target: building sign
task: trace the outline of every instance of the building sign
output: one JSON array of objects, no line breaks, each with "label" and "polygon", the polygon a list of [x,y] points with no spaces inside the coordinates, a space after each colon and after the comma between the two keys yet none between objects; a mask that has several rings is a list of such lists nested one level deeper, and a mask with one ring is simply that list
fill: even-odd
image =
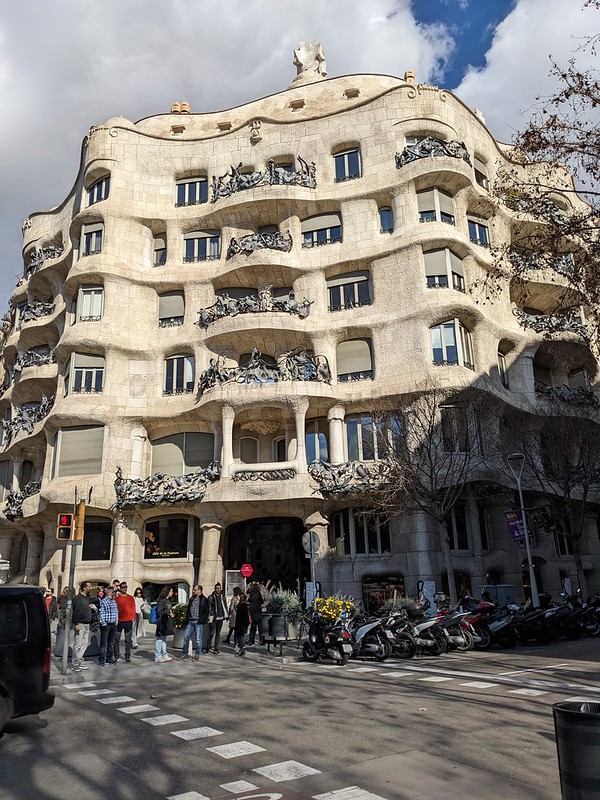
[{"label": "building sign", "polygon": [[513,541],[523,541],[525,537],[525,530],[521,510],[515,510],[513,511],[505,512],[505,516],[508,524],[511,535]]}]

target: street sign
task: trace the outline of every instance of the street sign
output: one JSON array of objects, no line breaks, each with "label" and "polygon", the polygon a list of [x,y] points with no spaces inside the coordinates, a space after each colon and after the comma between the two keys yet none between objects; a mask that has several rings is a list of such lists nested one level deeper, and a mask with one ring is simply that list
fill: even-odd
[{"label": "street sign", "polygon": [[302,537],[302,545],[306,553],[313,555],[318,551],[319,547],[319,538],[317,534],[313,532],[306,531]]},{"label": "street sign", "polygon": [[240,570],[241,575],[245,578],[250,578],[252,575],[254,570],[251,564],[245,563],[247,564],[243,564]]}]

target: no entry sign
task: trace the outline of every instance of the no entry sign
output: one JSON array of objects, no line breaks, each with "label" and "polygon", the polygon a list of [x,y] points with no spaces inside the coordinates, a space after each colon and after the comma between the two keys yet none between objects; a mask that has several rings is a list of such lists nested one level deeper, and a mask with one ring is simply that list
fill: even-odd
[{"label": "no entry sign", "polygon": [[251,564],[245,563],[247,564],[243,564],[240,570],[241,574],[244,578],[249,578],[252,576],[253,572],[253,568]]}]

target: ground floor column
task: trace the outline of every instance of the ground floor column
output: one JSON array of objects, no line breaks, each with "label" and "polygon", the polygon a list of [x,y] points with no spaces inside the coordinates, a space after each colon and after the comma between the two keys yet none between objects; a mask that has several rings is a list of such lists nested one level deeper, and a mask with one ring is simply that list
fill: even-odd
[{"label": "ground floor column", "polygon": [[133,582],[135,566],[142,554],[142,550],[138,533],[134,528],[132,520],[125,516],[121,515],[116,517],[114,528],[114,538],[111,562],[111,580],[116,579]]},{"label": "ground floor column", "polygon": [[307,473],[306,448],[305,439],[306,413],[310,404],[307,399],[303,398],[295,401],[293,405],[296,430],[296,454],[295,458],[297,465],[297,469],[299,474]]},{"label": "ground floor column", "polygon": [[329,429],[329,460],[331,464],[341,464],[345,462],[344,451],[344,427],[345,409],[341,406],[334,406],[328,411]]},{"label": "ground floor column", "polygon": [[235,420],[235,410],[231,407],[225,405],[222,409],[222,462],[221,475],[226,478],[230,478],[230,469],[233,462],[233,428]]},{"label": "ground floor column", "polygon": [[25,568],[26,579],[28,583],[38,585],[40,581],[40,572],[44,539],[43,532],[36,532],[27,534],[27,554]]},{"label": "ground floor column", "polygon": [[[329,552],[328,541],[328,532],[329,520],[318,511],[304,519],[305,530],[318,538],[319,545],[317,551],[313,555],[314,579],[321,584],[322,594],[331,594],[336,591],[335,582],[335,575],[332,576],[329,568],[330,564],[326,557]],[[332,578],[334,582],[333,586],[329,585]]]},{"label": "ground floor column", "polygon": [[213,522],[201,522],[202,534],[201,556],[198,581],[204,588],[204,593],[208,596],[213,590],[214,585],[217,581],[222,582],[223,578],[222,540],[223,528],[221,524]]}]

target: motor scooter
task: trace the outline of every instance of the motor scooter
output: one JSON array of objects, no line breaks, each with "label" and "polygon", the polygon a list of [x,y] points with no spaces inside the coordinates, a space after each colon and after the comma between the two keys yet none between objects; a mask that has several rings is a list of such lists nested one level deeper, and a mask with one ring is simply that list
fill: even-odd
[{"label": "motor scooter", "polygon": [[315,611],[312,616],[308,632],[308,640],[304,643],[302,653],[304,659],[310,662],[315,662],[321,659],[327,658],[343,665],[347,663],[352,653],[352,641],[350,632],[348,628],[348,620],[345,612],[332,623],[325,621],[320,613]]}]

